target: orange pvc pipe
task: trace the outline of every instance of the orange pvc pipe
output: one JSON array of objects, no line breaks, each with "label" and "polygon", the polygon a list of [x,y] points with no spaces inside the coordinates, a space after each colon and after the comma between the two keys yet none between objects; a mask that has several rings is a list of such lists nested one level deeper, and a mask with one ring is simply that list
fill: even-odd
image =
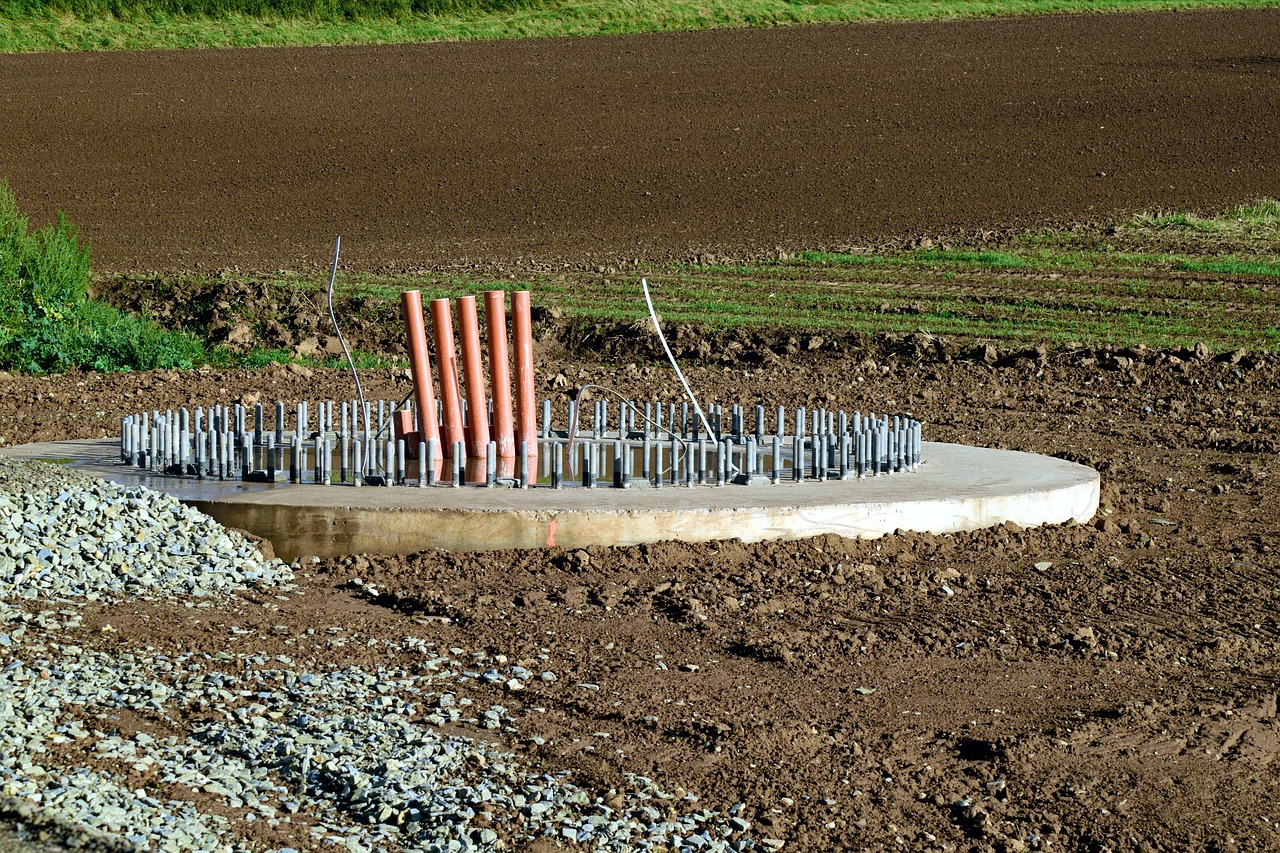
[{"label": "orange pvc pipe", "polygon": [[402,439],[407,440],[414,432],[413,413],[406,409],[396,409],[392,412],[393,426],[393,435],[398,440]]},{"label": "orange pvc pipe", "polygon": [[415,402],[418,412],[418,431],[424,441],[439,440],[439,433],[430,367],[430,360],[427,347],[420,291],[412,290],[401,293],[401,302],[406,328],[407,347],[415,393]]},{"label": "orange pvc pipe", "polygon": [[476,301],[473,294],[457,298],[458,331],[462,358],[464,387],[468,406],[465,428],[468,458],[485,459],[490,438],[488,404],[483,371]]},{"label": "orange pvc pipe", "polygon": [[431,301],[430,305],[437,358],[437,370],[442,408],[442,457],[451,456],[454,443],[465,440],[462,418],[449,298],[442,298]]},{"label": "orange pvc pipe", "polygon": [[490,370],[490,386],[493,399],[494,418],[492,439],[497,443],[497,455],[500,460],[514,458],[519,448],[515,441],[512,414],[512,397],[505,309],[505,292],[501,290],[485,291],[485,304]]},{"label": "orange pvc pipe", "polygon": [[536,418],[535,380],[533,362],[530,291],[517,291],[512,294],[512,327],[516,381],[515,386],[516,408],[516,433],[517,449],[521,443],[525,443],[531,475],[535,470],[538,453]]},{"label": "orange pvc pipe", "polygon": [[418,442],[420,433],[413,430],[413,413],[406,409],[398,409],[393,412],[393,435],[397,441],[404,440],[406,444],[406,456],[416,456]]}]

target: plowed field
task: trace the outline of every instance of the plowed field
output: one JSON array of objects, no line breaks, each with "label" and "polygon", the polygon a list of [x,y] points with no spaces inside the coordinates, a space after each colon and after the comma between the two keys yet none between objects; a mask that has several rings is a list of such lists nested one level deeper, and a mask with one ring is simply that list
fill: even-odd
[{"label": "plowed field", "polygon": [[1110,15],[399,47],[0,56],[0,169],[35,220],[62,208],[92,241],[98,270],[277,269],[323,265],[339,232],[350,268],[378,269],[512,259],[664,258],[701,250],[734,257],[771,249],[863,245],[881,238],[1088,218],[1145,208],[1201,209],[1280,193],[1280,11]]}]

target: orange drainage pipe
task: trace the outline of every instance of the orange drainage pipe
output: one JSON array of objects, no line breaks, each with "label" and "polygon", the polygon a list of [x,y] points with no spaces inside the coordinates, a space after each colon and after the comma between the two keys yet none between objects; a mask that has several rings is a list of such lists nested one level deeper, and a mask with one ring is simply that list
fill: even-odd
[{"label": "orange drainage pipe", "polygon": [[516,434],[517,448],[524,443],[532,482],[538,455],[535,388],[533,360],[530,295],[529,291],[518,291],[512,293],[512,327],[516,382],[515,386],[516,408]]},{"label": "orange drainage pipe", "polygon": [[416,446],[418,433],[413,430],[413,413],[406,409],[396,409],[392,414],[393,422],[393,435],[396,440],[405,440],[407,444],[412,441]]},{"label": "orange drainage pipe", "polygon": [[493,426],[493,439],[497,445],[497,455],[499,459],[513,459],[519,450],[514,437],[512,409],[511,383],[505,309],[505,290],[491,290],[484,293],[490,369],[490,386],[493,398],[494,419]]},{"label": "orange drainage pipe", "polygon": [[465,429],[467,438],[467,454],[469,459],[482,459],[486,457],[490,436],[487,398],[484,380],[476,303],[473,294],[457,298],[458,331],[462,358],[465,393],[468,405]]},{"label": "orange drainage pipe", "polygon": [[[421,441],[440,441],[430,366],[430,360],[427,347],[420,291],[412,290],[401,293],[401,303],[406,329],[407,346],[418,414],[418,430]],[[415,454],[417,442],[413,442]]]},{"label": "orange drainage pipe", "polygon": [[437,370],[442,408],[442,457],[451,456],[454,444],[465,441],[462,417],[450,306],[448,297],[431,301],[430,305],[437,358]]}]

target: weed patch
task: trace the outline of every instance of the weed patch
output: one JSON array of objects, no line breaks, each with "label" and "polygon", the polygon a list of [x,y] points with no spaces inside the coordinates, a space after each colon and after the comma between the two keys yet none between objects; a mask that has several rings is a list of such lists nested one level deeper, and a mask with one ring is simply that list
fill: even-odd
[{"label": "weed patch", "polygon": [[108,371],[159,368],[189,368],[204,359],[204,345],[193,335],[165,331],[147,317],[128,314],[87,296],[90,273],[90,253],[88,245],[81,245],[77,229],[59,212],[54,223],[32,230],[18,209],[16,197],[6,182],[0,180],[0,368],[28,372],[59,372],[74,368]]}]

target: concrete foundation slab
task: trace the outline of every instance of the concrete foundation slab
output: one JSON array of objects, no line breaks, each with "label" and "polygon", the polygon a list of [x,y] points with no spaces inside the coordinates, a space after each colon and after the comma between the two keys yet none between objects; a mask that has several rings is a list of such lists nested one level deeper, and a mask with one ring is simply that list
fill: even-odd
[{"label": "concrete foundation slab", "polygon": [[916,472],[856,480],[713,487],[706,486],[631,489],[432,487],[369,487],[262,484],[158,476],[120,463],[116,439],[69,441],[0,448],[0,454],[72,465],[84,473],[127,485],[141,485],[172,494],[224,524],[246,530],[270,540],[278,556],[290,559],[305,555],[330,556],[352,553],[408,553],[431,548],[466,550],[636,544],[674,539],[696,542],[736,538],[748,541],[800,538],[830,533],[872,539],[898,530],[946,533],[1013,522],[1025,527],[1091,519],[1098,507],[1100,480],[1094,469],[1056,458],[1022,452],[925,442],[923,466]]}]

